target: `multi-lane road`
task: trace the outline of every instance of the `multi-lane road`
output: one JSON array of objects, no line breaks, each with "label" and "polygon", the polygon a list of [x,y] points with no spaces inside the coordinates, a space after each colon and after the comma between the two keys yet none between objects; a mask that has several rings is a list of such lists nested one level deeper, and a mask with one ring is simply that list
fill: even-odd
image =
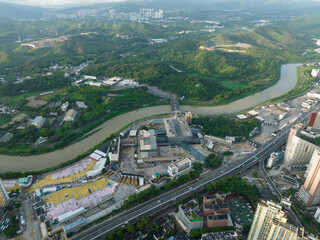
[{"label": "multi-lane road", "polygon": [[[247,158],[201,176],[198,181],[193,181],[161,195],[144,203],[110,218],[70,238],[73,239],[100,239],[109,232],[120,227],[124,227],[129,222],[133,222],[145,215],[154,214],[163,209],[166,205],[170,204],[178,199],[182,199],[191,194],[194,190],[220,178],[236,175],[258,163],[258,162],[262,162],[274,151],[278,150],[286,142],[290,129],[296,124],[300,122],[304,124],[307,122],[310,117],[311,113],[309,113],[304,115],[280,131],[277,135],[255,151],[255,152],[247,157]],[[281,198],[281,194],[271,179],[270,180],[270,185],[277,196]],[[299,221],[292,211],[290,214],[292,219],[297,222],[298,225],[301,225]]]}]

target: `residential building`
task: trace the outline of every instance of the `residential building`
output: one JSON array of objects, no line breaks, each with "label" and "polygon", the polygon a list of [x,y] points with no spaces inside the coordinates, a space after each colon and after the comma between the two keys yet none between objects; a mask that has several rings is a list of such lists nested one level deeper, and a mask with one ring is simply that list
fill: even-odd
[{"label": "residential building", "polygon": [[224,227],[229,225],[229,217],[230,211],[228,206],[224,198],[216,198],[213,196],[204,196],[203,199],[203,213],[205,221],[205,225],[210,228],[220,227]]},{"label": "residential building", "polygon": [[46,120],[47,119],[42,117],[42,116],[38,116],[32,121],[31,125],[38,127],[36,128],[41,128],[45,122]]},{"label": "residential building", "polygon": [[285,165],[290,166],[306,165],[309,163],[313,153],[315,149],[319,149],[319,147],[307,141],[300,138],[300,134],[302,126],[301,124],[297,124],[296,126],[292,128],[289,134],[286,146],[285,156],[284,157],[284,161]]},{"label": "residential building", "polygon": [[3,207],[5,207],[8,203],[10,199],[8,194],[2,182],[1,177],[0,180],[0,208]]},{"label": "residential building", "polygon": [[186,231],[190,231],[196,229],[202,229],[203,227],[203,219],[200,213],[199,205],[198,205],[194,202],[190,202],[184,205],[179,205],[179,209],[177,215],[176,213],[176,217],[178,221]]},{"label": "residential building", "polygon": [[274,203],[270,201],[266,201],[262,200],[262,201],[258,203],[254,218],[251,227],[247,240],[260,240],[267,239],[268,234],[271,228],[272,222],[272,220],[276,217],[280,219],[286,218],[285,217],[286,213],[282,210],[282,206],[278,204]]},{"label": "residential building", "polygon": [[274,203],[270,201],[266,201],[262,200],[258,205],[251,227],[247,240],[275,240],[273,239],[282,240],[307,240],[316,239],[304,232],[304,228],[300,228],[293,225],[287,223],[287,212],[286,208],[281,205]]},{"label": "residential building", "polygon": [[150,129],[149,131],[143,130],[140,131],[140,136],[139,140],[140,146],[140,152],[141,158],[156,157],[158,156],[158,149],[155,131],[154,129]]},{"label": "residential building", "polygon": [[309,171],[304,184],[300,189],[298,193],[299,198],[308,206],[310,206],[315,205],[320,203],[320,150],[316,149],[314,152],[310,161],[310,166]]},{"label": "residential building", "polygon": [[191,168],[193,161],[191,158],[186,157],[185,159],[181,160],[178,161],[173,163],[168,166],[168,171],[167,169],[168,174],[172,177],[175,177],[180,175],[184,173],[190,169],[192,169]]},{"label": "residential building", "polygon": [[295,227],[295,226],[286,222],[287,220],[286,218],[282,218],[278,219],[279,218],[274,218],[272,221],[270,229],[267,237],[266,240],[275,240],[273,239],[282,240],[306,240],[310,239],[311,240],[312,239],[311,235],[310,238],[306,232],[305,234],[304,228]]},{"label": "residential building", "polygon": [[69,109],[71,110],[68,110],[64,117],[64,121],[74,121],[77,113],[78,112],[73,109]]}]

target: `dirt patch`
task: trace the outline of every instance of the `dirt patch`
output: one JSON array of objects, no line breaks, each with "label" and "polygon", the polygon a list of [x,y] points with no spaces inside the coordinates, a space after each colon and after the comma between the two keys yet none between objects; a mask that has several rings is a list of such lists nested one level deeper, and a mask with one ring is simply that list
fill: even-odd
[{"label": "dirt patch", "polygon": [[21,121],[21,120],[27,116],[25,113],[21,113],[13,117],[11,121],[8,123],[0,127],[3,128],[7,126],[7,125],[12,124],[16,121],[17,122]]},{"label": "dirt patch", "polygon": [[29,101],[26,105],[26,106],[35,107],[39,107],[44,105],[48,103],[47,102],[34,96],[31,96],[25,99]]}]

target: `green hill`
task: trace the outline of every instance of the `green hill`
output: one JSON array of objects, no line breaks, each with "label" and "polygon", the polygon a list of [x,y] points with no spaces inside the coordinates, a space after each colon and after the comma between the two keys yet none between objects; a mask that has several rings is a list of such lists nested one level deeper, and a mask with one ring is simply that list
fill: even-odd
[{"label": "green hill", "polygon": [[320,16],[314,16],[306,15],[297,18],[291,21],[287,24],[287,27],[300,34],[303,34],[312,35],[316,37],[320,37]]},{"label": "green hill", "polygon": [[290,30],[286,28],[282,27],[274,27],[268,26],[242,33],[232,34],[219,34],[210,39],[216,44],[235,44],[239,42],[250,44],[253,46],[262,47],[278,48],[283,47],[289,47],[298,43],[299,39],[298,35]]}]

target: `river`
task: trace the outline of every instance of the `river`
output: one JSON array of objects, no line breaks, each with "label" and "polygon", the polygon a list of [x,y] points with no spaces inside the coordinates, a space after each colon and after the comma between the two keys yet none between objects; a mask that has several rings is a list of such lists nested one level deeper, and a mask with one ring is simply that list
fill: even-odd
[{"label": "river", "polygon": [[219,106],[211,107],[187,106],[180,106],[181,112],[189,111],[195,114],[204,115],[227,114],[233,113],[237,112],[242,111],[255,106],[268,100],[286,93],[294,87],[297,81],[296,68],[302,64],[288,64],[286,65],[282,65],[281,70],[280,80],[276,84],[269,88],[262,91],[235,101],[228,104]]},{"label": "river", "polygon": [[[158,106],[152,107],[144,108],[126,113],[109,120],[98,127],[93,131],[100,129],[99,131],[81,141],[62,149],[45,154],[25,157],[0,155],[0,171],[1,173],[9,171],[27,171],[38,170],[51,167],[72,159],[88,150],[105,139],[113,133],[130,123],[139,119],[153,115],[169,113],[171,112],[170,106]],[[302,64],[288,64],[281,67],[281,77],[277,84],[265,90],[255,94],[222,106],[210,107],[181,106],[181,111],[190,111],[194,114],[205,115],[221,114],[238,112],[254,106],[267,100],[283,94],[287,92],[295,86],[297,80],[296,71],[296,67]]]}]

